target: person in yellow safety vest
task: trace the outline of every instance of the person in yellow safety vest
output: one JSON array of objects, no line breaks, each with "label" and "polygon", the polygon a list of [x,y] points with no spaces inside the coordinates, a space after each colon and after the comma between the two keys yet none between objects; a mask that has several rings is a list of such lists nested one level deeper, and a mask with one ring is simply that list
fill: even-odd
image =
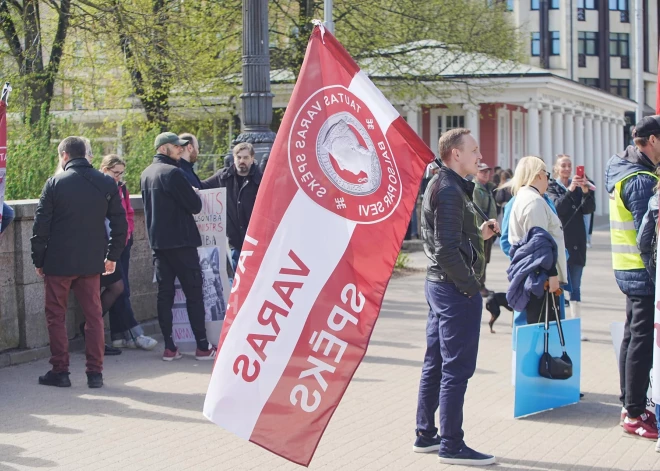
[{"label": "person in yellow safety vest", "polygon": [[653,281],[645,267],[637,245],[637,235],[658,180],[655,171],[660,159],[660,116],[650,116],[639,121],[633,130],[634,146],[628,146],[625,151],[611,157],[606,167],[606,188],[610,195],[610,226],[613,267],[617,284],[626,297],[626,317],[623,342],[621,346],[619,367],[621,392],[623,429],[626,433],[644,438],[658,440],[656,415],[646,412],[646,396],[653,359],[654,319],[654,301],[655,289]]}]

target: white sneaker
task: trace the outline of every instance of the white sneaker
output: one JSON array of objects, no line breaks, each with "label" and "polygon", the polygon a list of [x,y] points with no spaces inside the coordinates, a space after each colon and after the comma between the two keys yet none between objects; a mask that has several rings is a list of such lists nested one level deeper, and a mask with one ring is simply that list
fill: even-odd
[{"label": "white sneaker", "polygon": [[655,451],[659,453],[660,453],[660,438],[659,438],[655,446]]},{"label": "white sneaker", "polygon": [[151,350],[155,348],[158,343],[155,339],[147,336],[142,335],[135,338],[134,344],[138,348],[145,350]]},{"label": "white sneaker", "polygon": [[121,339],[119,340],[115,340],[112,342],[112,346],[116,348],[126,348],[133,349],[137,348],[134,341],[130,340]]}]

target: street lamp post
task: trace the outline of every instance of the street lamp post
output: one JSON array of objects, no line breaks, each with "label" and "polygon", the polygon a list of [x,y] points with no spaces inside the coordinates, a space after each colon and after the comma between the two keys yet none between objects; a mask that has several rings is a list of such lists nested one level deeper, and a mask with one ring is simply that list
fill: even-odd
[{"label": "street lamp post", "polygon": [[271,93],[270,82],[269,36],[268,25],[268,0],[243,0],[242,69],[242,107],[241,111],[242,121],[241,134],[232,142],[233,147],[239,143],[248,142],[254,145],[256,163],[266,162],[270,153],[275,137],[275,133],[271,131],[273,94]]}]

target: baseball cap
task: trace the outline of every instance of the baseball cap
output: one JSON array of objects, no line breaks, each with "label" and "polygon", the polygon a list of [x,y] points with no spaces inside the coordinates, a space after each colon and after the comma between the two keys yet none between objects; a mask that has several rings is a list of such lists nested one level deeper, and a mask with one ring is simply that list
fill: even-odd
[{"label": "baseball cap", "polygon": [[161,146],[167,144],[174,144],[180,146],[184,146],[188,144],[187,140],[180,139],[175,133],[171,132],[165,132],[158,135],[155,139],[154,143],[154,147],[156,150]]},{"label": "baseball cap", "polygon": [[633,138],[638,137],[648,138],[652,135],[660,135],[660,115],[656,115],[654,116],[648,116],[641,119],[635,126],[632,134]]},{"label": "baseball cap", "polygon": [[478,170],[481,171],[485,170],[489,170],[492,168],[487,164],[482,162],[478,164]]}]

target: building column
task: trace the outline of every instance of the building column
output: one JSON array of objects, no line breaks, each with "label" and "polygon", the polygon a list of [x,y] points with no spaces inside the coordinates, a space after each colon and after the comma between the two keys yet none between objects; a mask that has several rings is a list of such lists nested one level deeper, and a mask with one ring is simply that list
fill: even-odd
[{"label": "building column", "polygon": [[464,104],[462,109],[466,111],[466,118],[465,122],[467,129],[469,129],[477,141],[480,141],[479,116],[480,107],[476,105],[470,104]]},{"label": "building column", "polygon": [[626,143],[624,143],[624,134],[623,132],[625,124],[625,120],[618,118],[617,121],[617,147],[618,151],[616,152],[622,152],[624,149],[625,151]]},{"label": "building column", "polygon": [[577,111],[575,118],[574,127],[574,137],[575,141],[574,152],[574,157],[575,165],[584,165],[585,155],[585,134],[584,117],[581,111]]},{"label": "building column", "polygon": [[572,157],[573,160],[575,160],[575,151],[574,128],[574,115],[575,113],[573,109],[565,109],[564,120],[564,129],[563,136],[564,140],[563,151],[566,154]]},{"label": "building column", "polygon": [[550,108],[546,104],[541,111],[541,156],[550,170],[553,164],[552,161],[552,116]]},{"label": "building column", "polygon": [[419,116],[420,108],[417,104],[410,104],[408,105],[404,105],[404,110],[406,113],[406,120],[409,126],[420,136]]},{"label": "building column", "polygon": [[[611,156],[623,150],[619,148],[617,136],[618,128],[616,121],[616,116],[612,116],[609,121],[609,136],[610,144],[609,146],[610,152],[603,156],[602,163],[603,164],[602,171],[603,175],[605,172],[605,168],[606,164]],[[602,198],[601,203],[604,209],[609,206],[609,195],[606,191],[602,191]]]},{"label": "building column", "polygon": [[[596,157],[601,155],[603,150],[602,141],[602,127],[598,116],[594,115],[593,119],[587,119],[588,122],[593,122],[593,131],[591,141],[585,141],[585,151],[586,155],[585,164],[585,173],[591,177],[593,174],[593,179],[597,188],[596,201],[599,201],[598,197],[600,193],[603,182],[603,176],[598,173],[597,163],[600,158]],[[596,207],[596,215],[603,215],[603,209],[601,205],[597,204]]]},{"label": "building column", "polygon": [[563,124],[563,108],[560,107],[553,110],[553,126],[552,124],[553,137],[552,154],[551,159],[554,166],[555,155],[562,154],[564,153]]},{"label": "building column", "polygon": [[526,135],[526,155],[540,156],[539,122],[539,111],[540,105],[536,102],[530,102],[525,105],[527,112]]},{"label": "building column", "polygon": [[[596,143],[595,132],[597,127],[598,129],[599,138],[598,143],[600,147],[600,126],[594,126],[593,114],[585,113],[584,122],[584,170],[587,175],[593,175],[594,182],[598,182],[595,168],[594,167],[594,155],[596,152]],[[596,214],[601,214],[601,207],[596,207]]]}]

